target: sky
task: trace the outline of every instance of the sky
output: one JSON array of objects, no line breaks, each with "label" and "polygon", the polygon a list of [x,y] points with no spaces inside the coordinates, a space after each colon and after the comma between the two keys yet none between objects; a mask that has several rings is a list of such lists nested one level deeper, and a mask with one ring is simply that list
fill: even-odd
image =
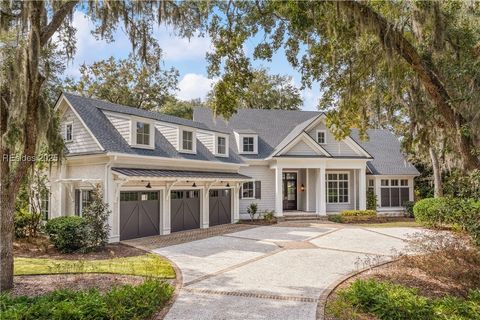
[{"label": "sky", "polygon": [[[161,25],[154,29],[154,35],[157,39],[163,52],[163,64],[165,68],[175,67],[180,72],[179,90],[176,96],[182,100],[189,100],[197,98],[204,100],[215,79],[209,79],[207,75],[207,62],[205,58],[206,53],[213,50],[209,37],[196,37],[189,39],[177,37],[171,28]],[[106,59],[112,56],[118,59],[126,58],[131,50],[130,42],[121,28],[116,31],[114,35],[115,42],[107,42],[103,40],[96,40],[91,33],[93,25],[81,11],[75,11],[72,25],[77,29],[76,35],[77,39],[76,52],[73,60],[68,63],[65,76],[76,78],[80,77],[79,66],[84,63],[88,65],[100,60]],[[295,85],[300,88],[300,74],[290,66],[283,53],[280,52],[273,57],[272,61],[253,61],[254,67],[266,67],[270,73],[291,76]],[[314,85],[311,89],[305,89],[301,91],[303,102],[302,110],[316,110],[320,93],[318,85]],[[252,52],[256,43],[254,39],[247,41],[245,48],[246,52]]]}]

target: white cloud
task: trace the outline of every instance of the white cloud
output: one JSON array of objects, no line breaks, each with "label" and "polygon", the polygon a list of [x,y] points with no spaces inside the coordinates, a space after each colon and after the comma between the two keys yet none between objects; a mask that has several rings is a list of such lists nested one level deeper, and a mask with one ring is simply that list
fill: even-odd
[{"label": "white cloud", "polygon": [[156,37],[164,54],[164,59],[168,61],[193,60],[204,59],[207,52],[212,51],[213,49],[211,39],[207,36],[204,37],[196,36],[189,39],[180,37],[179,35],[176,35],[174,29],[170,26],[163,25],[155,28]]},{"label": "white cloud", "polygon": [[217,80],[215,79],[209,79],[201,74],[189,73],[183,77],[179,83],[179,87],[178,98],[182,100],[189,100],[199,98],[203,100],[205,99],[212,86]]},{"label": "white cloud", "polygon": [[302,98],[303,102],[303,106],[301,109],[305,111],[318,111],[318,105],[321,94],[321,93],[318,87],[317,88],[313,87],[315,88],[306,88],[301,91]]}]

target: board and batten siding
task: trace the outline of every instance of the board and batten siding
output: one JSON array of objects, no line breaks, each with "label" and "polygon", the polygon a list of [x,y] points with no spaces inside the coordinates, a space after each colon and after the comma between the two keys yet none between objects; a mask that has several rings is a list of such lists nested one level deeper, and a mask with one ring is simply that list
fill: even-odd
[{"label": "board and batten siding", "polygon": [[295,144],[292,148],[285,153],[285,155],[318,155],[314,150],[303,141],[299,141],[299,142]]},{"label": "board and batten siding", "polygon": [[72,123],[72,142],[66,142],[66,146],[70,154],[71,153],[82,153],[89,152],[100,151],[101,149],[98,144],[84,126],[80,120],[72,110],[69,106],[65,112],[62,118],[61,127],[61,131],[63,138],[65,135],[65,125],[68,123]]},{"label": "board and batten siding", "polygon": [[207,132],[201,131],[197,131],[196,133],[196,137],[211,153],[215,154],[214,145],[215,134]]},{"label": "board and batten siding", "polygon": [[239,206],[241,218],[249,218],[247,211],[247,207],[253,202],[257,203],[259,212],[266,210],[275,210],[275,170],[269,168],[269,166],[255,166],[244,167],[240,168],[239,173],[252,177],[253,180],[257,181],[261,181],[261,199],[243,199],[242,200],[240,196]]},{"label": "board and batten siding", "polygon": [[345,142],[336,140],[334,136],[332,135],[330,131],[322,121],[314,128],[308,131],[308,135],[312,137],[317,142],[317,130],[325,130],[326,134],[325,133],[326,143],[320,145],[333,156],[358,156],[359,154],[354,150],[348,146]]},{"label": "board and batten siding", "polygon": [[166,124],[160,123],[156,122],[158,123],[155,123],[155,128],[172,144],[178,151],[179,145],[178,141],[179,137],[179,128],[175,126],[171,126]]},{"label": "board and batten siding", "polygon": [[118,131],[128,144],[131,144],[131,120],[113,115],[109,114],[106,114],[107,119],[110,121],[117,131]]}]

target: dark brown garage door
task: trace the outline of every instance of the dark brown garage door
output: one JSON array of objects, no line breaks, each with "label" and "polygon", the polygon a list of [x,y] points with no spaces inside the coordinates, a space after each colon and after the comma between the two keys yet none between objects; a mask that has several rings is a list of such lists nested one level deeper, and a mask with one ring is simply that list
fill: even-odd
[{"label": "dark brown garage door", "polygon": [[200,228],[200,198],[198,190],[176,190],[171,192],[171,232],[175,232],[185,230]]},{"label": "dark brown garage door", "polygon": [[158,192],[120,192],[120,240],[124,240],[155,235],[159,235],[159,223],[160,219],[159,204],[159,196]]},{"label": "dark brown garage door", "polygon": [[228,189],[223,189],[219,190],[210,190],[209,195],[209,226],[213,226],[223,224],[227,224],[231,223],[231,191]]}]

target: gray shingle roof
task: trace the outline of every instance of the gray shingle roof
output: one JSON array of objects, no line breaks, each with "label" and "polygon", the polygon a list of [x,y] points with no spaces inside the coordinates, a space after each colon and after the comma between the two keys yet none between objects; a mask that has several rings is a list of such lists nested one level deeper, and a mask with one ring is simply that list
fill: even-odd
[{"label": "gray shingle roof", "polygon": [[145,177],[177,178],[187,178],[222,179],[227,181],[230,180],[250,180],[251,177],[244,175],[236,173],[222,172],[215,172],[193,171],[170,170],[158,169],[143,169],[121,168],[112,168],[112,170],[126,176]]},{"label": "gray shingle roof", "polygon": [[[240,157],[234,152],[229,152],[229,157],[216,157],[197,139],[197,154],[188,154],[178,152],[174,146],[159,132],[155,129],[155,150],[136,148],[132,148],[114,127],[101,110],[106,110],[107,106],[112,111],[120,107],[128,109],[132,108],[115,105],[95,99],[88,98],[68,93],[64,93],[64,95],[71,105],[79,115],[106,152],[114,152],[147,156],[154,156],[171,158],[176,159],[185,159],[196,160],[213,161],[229,163],[243,163]],[[186,121],[189,123],[195,123],[187,120],[169,116],[169,119],[174,118],[179,122]],[[138,111],[142,112],[144,111],[135,109],[132,113]],[[163,115],[159,115],[159,119],[162,119]],[[201,127],[206,129],[206,125]]]},{"label": "gray shingle roof", "polygon": [[369,138],[366,142],[360,139],[358,130],[352,129],[351,137],[365,149],[369,153],[375,158],[372,160],[367,162],[367,164],[372,173],[376,175],[416,175],[420,173],[414,166],[407,162],[404,156],[401,152],[401,147],[400,142],[396,136],[386,129],[371,129],[367,131]]}]

